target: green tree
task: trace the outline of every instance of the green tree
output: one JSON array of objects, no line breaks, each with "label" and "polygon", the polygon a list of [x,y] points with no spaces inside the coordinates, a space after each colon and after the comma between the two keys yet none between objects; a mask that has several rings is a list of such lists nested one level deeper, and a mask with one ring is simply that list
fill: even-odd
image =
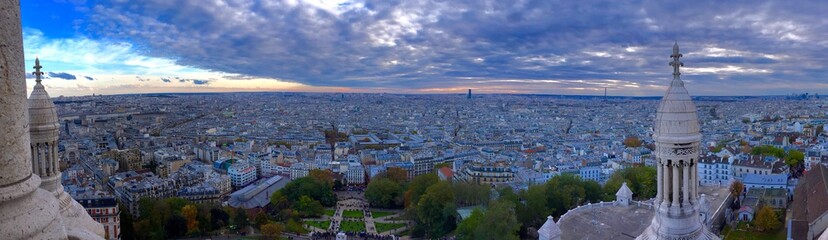
[{"label": "green tree", "polygon": [[421,175],[414,178],[412,182],[409,185],[404,198],[406,207],[412,206],[416,206],[418,202],[420,197],[424,194],[427,188],[436,183],[440,181],[436,174],[431,173],[429,174]]},{"label": "green tree", "polygon": [[773,209],[769,205],[765,205],[760,207],[753,222],[759,231],[772,231],[778,229],[782,225],[780,221],[779,217]]},{"label": "green tree", "polygon": [[287,198],[283,193],[282,191],[276,191],[271,194],[270,199],[271,209],[272,209],[276,212],[278,212],[282,210],[290,207],[290,202]]},{"label": "green tree", "polygon": [[491,187],[485,185],[464,183],[457,183],[452,185],[453,189],[455,193],[456,201],[457,206],[468,206],[486,204],[490,199],[491,191],[492,191]]},{"label": "green tree", "polygon": [[176,238],[184,236],[187,231],[187,220],[183,217],[177,214],[173,214],[166,222],[164,225],[164,229],[166,234],[166,238]]},{"label": "green tree", "polygon": [[470,215],[465,219],[462,220],[458,225],[456,231],[457,235],[457,239],[462,240],[472,240],[479,239],[475,235],[475,231],[484,217],[484,213],[479,209],[474,209]]},{"label": "green tree", "polygon": [[520,197],[519,195],[515,193],[515,191],[512,187],[508,186],[497,189],[498,190],[499,196],[499,199],[510,201],[516,204],[520,202]]},{"label": "green tree", "polygon": [[322,215],[324,212],[324,208],[319,201],[313,199],[307,196],[301,196],[299,200],[295,205],[295,210],[303,217],[316,217]]},{"label": "green tree", "polygon": [[254,219],[254,222],[256,227],[261,228],[261,227],[269,222],[269,220],[266,213],[263,211],[259,211],[256,215]]},{"label": "green tree", "polygon": [[389,167],[385,172],[381,173],[381,176],[386,177],[391,180],[398,183],[403,183],[408,181],[408,172],[405,170],[401,168],[397,167]]},{"label": "green tree", "polygon": [[225,226],[229,223],[229,216],[223,209],[213,207],[215,208],[210,209],[210,214],[211,216],[210,221],[212,229],[217,229],[221,228]]},{"label": "green tree", "polygon": [[334,180],[333,177],[333,173],[328,170],[314,169],[309,171],[308,176],[309,177],[322,182],[326,184],[330,187],[333,187]]},{"label": "green tree", "polygon": [[208,233],[214,230],[213,226],[211,222],[212,216],[211,209],[213,208],[213,204],[205,203],[196,204],[198,211],[197,217],[199,233],[203,234]]},{"label": "green tree", "polygon": [[425,193],[417,202],[416,214],[417,218],[417,223],[416,228],[420,229],[426,238],[436,238],[444,235],[454,229],[456,221],[455,220],[456,208],[454,204],[455,196],[449,183],[440,181],[434,184],[426,189]]},{"label": "green tree", "polygon": [[368,184],[364,194],[367,201],[373,206],[383,208],[395,208],[403,206],[403,194],[404,189],[401,184],[385,177],[381,177],[379,178],[375,178]]},{"label": "green tree", "polygon": [[521,226],[516,217],[515,210],[515,204],[507,201],[493,201],[489,205],[485,214],[480,223],[474,231],[476,239],[500,239],[517,240],[519,239],[518,232]]},{"label": "green tree", "polygon": [[555,210],[548,207],[547,192],[547,187],[544,185],[534,185],[525,190],[520,193],[521,198],[524,199],[523,204],[517,204],[516,213],[518,219],[523,225],[522,231],[525,232],[528,227],[540,228],[540,226],[544,223],[547,216]]},{"label": "green tree", "polygon": [[278,239],[281,235],[285,228],[285,226],[281,223],[274,222],[270,222],[261,226],[261,231],[264,236],[268,239]]},{"label": "green tree", "polygon": [[249,225],[249,222],[248,217],[244,209],[238,209],[235,214],[234,218],[233,219],[234,224],[241,228],[245,227]]},{"label": "green tree", "polygon": [[778,158],[784,158],[785,156],[785,151],[782,149],[769,145],[762,145],[764,146],[760,146],[754,147],[750,152],[754,155],[761,155],[774,156]]},{"label": "green tree", "polygon": [[332,185],[327,184],[324,180],[319,180],[318,178],[310,177],[302,177],[294,180],[290,182],[283,188],[279,191],[292,203],[297,202],[301,196],[308,196],[319,201],[323,206],[333,206],[336,202],[336,198],[332,190]]},{"label": "green tree", "polygon": [[786,164],[792,167],[797,166],[803,163],[804,161],[805,155],[801,151],[795,150],[789,150],[787,154],[784,159]]},{"label": "green tree", "polygon": [[133,220],[132,216],[127,209],[125,205],[119,202],[118,204],[120,212],[119,214],[121,227],[120,225],[121,232],[120,232],[122,240],[134,240],[136,235],[133,224]]},{"label": "green tree", "polygon": [[656,178],[657,172],[655,168],[643,166],[637,166],[618,170],[612,174],[604,185],[603,190],[606,196],[603,198],[606,200],[614,200],[616,196],[615,195],[622,184],[622,183],[626,182],[631,190],[634,194],[634,198],[639,200],[653,198],[656,194]]},{"label": "green tree", "polygon": [[553,210],[553,215],[557,217],[563,214],[570,209],[587,202],[597,202],[604,198],[604,194],[599,185],[593,181],[584,181],[578,176],[571,174],[563,174],[552,178],[545,184],[547,195],[547,207]]},{"label": "green tree", "polygon": [[293,219],[289,219],[286,224],[285,227],[286,231],[298,234],[306,234],[308,231],[301,223]]}]

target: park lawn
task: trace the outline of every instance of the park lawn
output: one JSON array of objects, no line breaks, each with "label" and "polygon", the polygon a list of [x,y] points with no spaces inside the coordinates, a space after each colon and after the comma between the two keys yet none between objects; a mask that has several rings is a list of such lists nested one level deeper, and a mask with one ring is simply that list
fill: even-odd
[{"label": "park lawn", "polygon": [[375,225],[378,233],[380,233],[391,230],[403,227],[406,225],[403,223],[389,223],[379,222],[375,222]]},{"label": "park lawn", "polygon": [[345,210],[342,215],[343,217],[350,218],[363,218],[364,216],[363,212],[361,211],[349,210]]},{"label": "park lawn", "polygon": [[335,210],[331,209],[325,209],[324,214],[325,215],[330,216],[334,216],[335,212]]},{"label": "park lawn", "polygon": [[305,223],[311,226],[325,230],[326,228],[327,230],[330,225],[330,221],[305,221]]},{"label": "park lawn", "polygon": [[340,231],[351,232],[365,232],[366,230],[364,222],[360,221],[342,221],[340,224]]},{"label": "park lawn", "polygon": [[396,214],[392,212],[376,211],[372,211],[372,214],[373,218],[379,218],[392,215]]},{"label": "park lawn", "polygon": [[[770,240],[785,239],[786,235],[786,229],[783,227],[776,231],[768,232],[761,232],[749,230],[734,230],[729,227],[725,227],[723,231],[724,240]],[[739,223],[736,229],[746,229],[744,223]]]}]

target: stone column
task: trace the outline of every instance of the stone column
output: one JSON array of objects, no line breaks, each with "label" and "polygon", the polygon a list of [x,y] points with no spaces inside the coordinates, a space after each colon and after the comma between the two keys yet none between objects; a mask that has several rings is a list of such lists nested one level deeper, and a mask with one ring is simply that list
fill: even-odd
[{"label": "stone column", "polygon": [[696,162],[698,160],[695,160],[691,159],[691,189],[691,203],[695,203],[697,202],[697,198],[698,192],[697,193],[698,183],[698,166]]},{"label": "stone column", "polygon": [[683,184],[682,192],[683,190],[683,199],[682,204],[683,206],[687,206],[689,202],[690,188],[690,181],[689,177],[690,165],[689,163],[685,161],[681,166],[683,173],[682,186]]},{"label": "stone column", "polygon": [[52,142],[52,153],[54,153],[52,157],[53,167],[53,175],[56,176],[60,173],[60,168],[58,154],[57,142]]},{"label": "stone column", "polygon": [[678,207],[680,203],[679,194],[680,188],[679,177],[679,173],[680,169],[678,164],[674,163],[672,169],[671,167],[672,173],[672,202],[672,206],[677,207]]},{"label": "stone column", "polygon": [[663,190],[663,185],[659,182],[662,181],[663,173],[662,174],[663,170],[662,171],[663,165],[663,160],[659,158],[657,164],[658,164],[657,169],[657,189],[656,204],[664,200],[662,198]]},{"label": "stone column", "polygon": [[664,203],[669,204],[670,204],[670,183],[671,185],[670,175],[671,171],[670,170],[670,163],[672,162],[668,162],[663,165],[663,177],[664,178],[660,179],[660,183],[663,184],[663,188],[664,194],[663,192]]},{"label": "stone column", "polygon": [[32,173],[32,166],[30,162],[32,151],[29,132],[25,76],[20,9],[19,0],[0,0],[0,239],[66,239],[67,237],[58,215],[58,205],[56,199],[48,192],[38,189],[40,178]]}]

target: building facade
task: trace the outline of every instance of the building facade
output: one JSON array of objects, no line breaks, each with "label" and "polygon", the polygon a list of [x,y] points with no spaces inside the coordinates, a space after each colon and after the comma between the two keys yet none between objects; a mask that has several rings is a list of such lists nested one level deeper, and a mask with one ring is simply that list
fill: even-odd
[{"label": "building facade", "polygon": [[112,240],[119,239],[121,231],[120,226],[120,211],[116,199],[110,195],[106,197],[78,198],[78,202],[85,208],[87,213],[92,217],[92,219],[103,225],[105,234],[104,238]]},{"label": "building facade", "polygon": [[250,184],[257,179],[257,175],[256,168],[248,163],[242,162],[238,162],[230,166],[228,170],[228,175],[230,176],[231,182],[232,187],[237,188],[241,188]]},{"label": "building facade", "polygon": [[733,179],[732,175],[730,158],[725,158],[714,155],[709,155],[711,156],[700,157],[698,164],[699,178],[699,183],[702,185],[711,185],[728,186]]}]

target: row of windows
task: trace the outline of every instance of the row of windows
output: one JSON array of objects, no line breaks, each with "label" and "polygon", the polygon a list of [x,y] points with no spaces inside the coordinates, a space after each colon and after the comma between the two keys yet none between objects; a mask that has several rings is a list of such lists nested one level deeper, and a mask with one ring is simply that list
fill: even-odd
[{"label": "row of windows", "polygon": [[111,213],[115,214],[116,212],[114,208],[109,208],[103,209],[98,208],[94,209],[87,209],[87,212],[91,215],[101,215],[99,214],[107,215],[110,213],[110,209],[112,209]]}]

